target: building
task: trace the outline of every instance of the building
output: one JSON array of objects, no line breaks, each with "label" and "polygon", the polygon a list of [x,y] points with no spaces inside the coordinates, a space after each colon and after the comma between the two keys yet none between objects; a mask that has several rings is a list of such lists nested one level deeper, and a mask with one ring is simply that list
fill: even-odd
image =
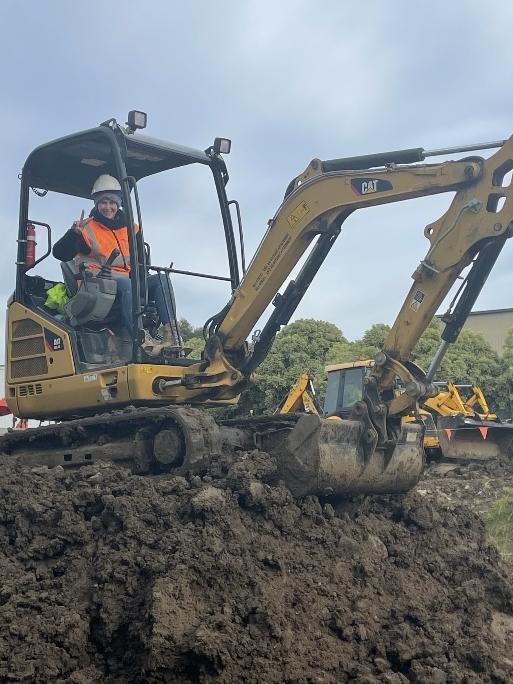
[{"label": "building", "polygon": [[513,308],[489,310],[471,312],[463,328],[465,330],[480,333],[498,354],[502,356],[504,342],[508,332],[513,328]]}]

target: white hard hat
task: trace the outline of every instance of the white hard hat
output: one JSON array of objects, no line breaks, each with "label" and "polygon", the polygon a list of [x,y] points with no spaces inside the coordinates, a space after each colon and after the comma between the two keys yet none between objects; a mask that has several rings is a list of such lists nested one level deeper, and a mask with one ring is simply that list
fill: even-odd
[{"label": "white hard hat", "polygon": [[117,179],[112,176],[107,174],[103,174],[98,177],[95,182],[91,191],[91,196],[94,197],[96,193],[102,192],[117,191],[121,192],[121,186]]}]

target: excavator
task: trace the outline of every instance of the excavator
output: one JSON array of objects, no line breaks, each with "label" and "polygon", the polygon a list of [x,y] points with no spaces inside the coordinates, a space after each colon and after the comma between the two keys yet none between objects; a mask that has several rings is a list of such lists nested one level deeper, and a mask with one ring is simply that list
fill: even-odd
[{"label": "excavator", "polygon": [[[276,462],[276,476],[296,495],[344,495],[404,492],[414,486],[423,471],[422,424],[401,424],[401,417],[435,390],[431,381],[447,347],[455,339],[511,231],[513,216],[513,188],[508,181],[513,169],[513,139],[435,150],[418,148],[327,160],[313,159],[302,173],[293,178],[247,269],[245,265],[239,205],[227,197],[228,172],[224,158],[232,143],[221,137],[203,151],[143,135],[147,114],[133,110],[125,126],[112,118],[92,128],[43,144],[30,153],[21,172],[15,289],[7,304],[6,339],[6,402],[16,416],[55,422],[51,425],[9,433],[0,439],[2,458],[25,464],[75,468],[103,458],[130,466],[134,473],[202,473],[220,452],[236,455],[258,448],[268,452]],[[430,246],[413,275],[413,283],[383,348],[361,388],[361,398],[339,422],[307,414],[240,417],[216,421],[207,408],[236,404],[259,364],[266,358],[277,333],[290,319],[342,230],[342,224],[355,210],[445,192],[455,194],[446,213],[423,230]],[[83,268],[77,280],[62,263],[63,278],[69,298],[62,314],[46,307],[48,292],[58,283],[37,273],[37,266],[52,253],[52,226],[44,208],[47,194],[88,199],[98,174],[109,174],[119,180],[129,234],[132,299],[132,330],[123,332],[116,314],[116,285],[106,272],[92,274]],[[202,165],[210,170],[222,221],[229,268],[227,277],[152,264],[150,247],[136,237],[135,223],[144,239],[144,224],[138,188],[153,174],[176,173],[191,165]],[[142,346],[146,329],[158,335],[159,324],[145,284],[149,273],[158,273],[163,287],[172,295],[172,275],[223,279],[231,287],[226,305],[210,316],[203,327],[204,347],[198,358],[189,358],[184,350],[157,359],[146,356]],[[409,360],[411,350],[458,277],[468,267],[453,305],[446,315],[441,344],[426,374]],[[275,308],[250,345],[247,339],[270,304]],[[428,157],[475,153],[462,159],[423,164]],[[398,376],[406,389],[400,397],[394,396],[393,385]],[[35,243],[46,233],[46,250],[38,257]],[[304,254],[298,275],[279,291]],[[479,149],[496,150],[488,159],[474,155]],[[239,237],[237,241],[232,212],[237,218]],[[379,275],[370,274],[379,289]]]},{"label": "excavator", "polygon": [[288,393],[282,400],[275,410],[273,414],[284,414],[301,412],[322,415],[322,409],[317,399],[314,385],[312,380],[307,373],[302,373],[294,385]]}]

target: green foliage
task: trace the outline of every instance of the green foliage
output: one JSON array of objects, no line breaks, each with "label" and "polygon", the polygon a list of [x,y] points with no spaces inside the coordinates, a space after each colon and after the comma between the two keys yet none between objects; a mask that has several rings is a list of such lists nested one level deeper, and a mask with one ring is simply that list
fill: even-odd
[{"label": "green foliage", "polygon": [[195,337],[190,337],[185,341],[184,346],[192,348],[192,350],[188,356],[192,359],[201,359],[201,353],[204,349],[205,343],[202,337],[198,337],[194,336]]},{"label": "green foliage", "polygon": [[513,373],[513,328],[508,331],[505,339],[503,347],[503,353],[502,357],[507,366],[509,371]]},{"label": "green foliage", "polygon": [[513,488],[506,488],[502,497],[498,500],[492,509],[485,516],[488,535],[489,539],[497,546],[502,554],[509,559],[513,559]]},{"label": "green foliage", "polygon": [[[202,327],[195,327],[188,321],[184,318],[179,320],[178,325],[181,337],[184,342],[189,340],[194,337],[202,339]],[[189,343],[187,346],[191,346]]]},{"label": "green foliage", "polygon": [[[509,385],[507,375],[507,365],[504,360],[500,358],[481,334],[469,331],[463,330],[454,344],[450,345],[440,367],[435,376],[435,380],[444,382],[448,380],[458,384],[477,384],[481,387],[493,411],[504,417],[510,417]],[[414,349],[412,356],[412,360],[426,371],[440,343],[443,325],[438,319],[434,319],[430,324]]]},{"label": "green foliage", "polygon": [[[325,389],[325,365],[348,362],[373,358],[382,348],[390,327],[381,323],[375,324],[365,332],[360,340],[349,342],[336,326],[328,322],[311,319],[302,319],[288,325],[277,335],[274,345],[267,358],[257,370],[252,386],[242,396],[237,413],[248,414],[252,409],[255,414],[272,413],[294,384],[301,373],[308,373],[313,379],[320,403],[323,404]],[[477,384],[481,386],[489,402],[490,408],[503,419],[511,417],[510,387],[513,387],[513,329],[505,340],[505,358],[500,358],[481,335],[470,331],[463,331],[454,345],[450,345],[434,380],[451,381],[461,384]],[[412,352],[412,360],[426,371],[440,343],[443,324],[436,318],[429,325]]]},{"label": "green foliage", "polygon": [[302,319],[289,324],[277,335],[274,345],[266,359],[257,370],[254,379],[254,385],[247,393],[243,406],[251,406],[255,413],[273,413],[282,398],[286,395],[301,373],[308,373],[312,378],[321,401],[324,393],[325,377],[324,368],[328,361],[328,354],[335,345],[349,344],[341,332],[333,323],[311,319]]},{"label": "green foliage", "polygon": [[345,340],[334,345],[327,353],[327,363],[343,363],[374,358],[383,347],[386,336],[390,330],[390,326],[380,323],[374,325],[364,333],[362,339],[351,342]]},{"label": "green foliage", "polygon": [[372,326],[365,332],[361,341],[365,345],[375,348],[379,350],[383,348],[386,337],[392,328],[388,324],[379,323]]}]

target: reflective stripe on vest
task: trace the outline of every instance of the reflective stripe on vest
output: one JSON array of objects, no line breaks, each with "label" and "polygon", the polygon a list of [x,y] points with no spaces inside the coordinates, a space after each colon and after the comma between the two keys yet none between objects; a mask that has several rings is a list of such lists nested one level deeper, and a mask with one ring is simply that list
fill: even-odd
[{"label": "reflective stripe on vest", "polygon": [[[105,227],[95,220],[90,220],[81,230],[82,237],[91,250],[89,254],[78,254],[73,258],[75,272],[78,273],[80,264],[84,263],[87,269],[98,269],[105,264],[113,249],[119,249],[120,255],[114,259],[112,266],[112,270],[123,274],[128,274],[130,270],[130,258],[128,236],[128,232],[126,226],[113,230]],[[135,225],[136,232],[138,232],[139,226]]]}]

